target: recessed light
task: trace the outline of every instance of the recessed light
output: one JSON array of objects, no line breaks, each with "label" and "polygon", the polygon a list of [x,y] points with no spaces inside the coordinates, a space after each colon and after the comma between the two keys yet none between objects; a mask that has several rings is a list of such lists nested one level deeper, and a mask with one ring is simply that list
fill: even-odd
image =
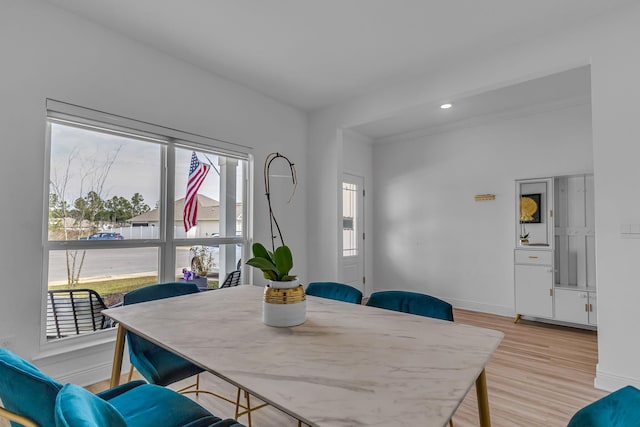
[{"label": "recessed light", "polygon": [[452,107],[452,104],[450,103],[445,103],[440,106],[441,109],[448,109]]}]

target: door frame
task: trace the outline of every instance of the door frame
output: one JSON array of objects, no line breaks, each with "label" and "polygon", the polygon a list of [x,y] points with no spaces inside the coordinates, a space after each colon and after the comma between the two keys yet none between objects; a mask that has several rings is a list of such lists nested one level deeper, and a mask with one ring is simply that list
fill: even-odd
[{"label": "door frame", "polygon": [[360,273],[363,279],[361,283],[363,295],[367,295],[366,291],[367,287],[366,272],[366,252],[365,248],[366,236],[366,203],[365,198],[366,194],[365,189],[365,176],[351,172],[343,171],[340,182],[339,213],[338,221],[340,230],[338,242],[339,262],[339,276],[341,281],[346,283],[344,272],[345,265],[344,261],[343,248],[344,243],[342,230],[343,228],[343,203],[342,188],[344,182],[348,182],[353,183],[359,186],[358,200],[357,204],[359,208],[356,212],[356,224],[360,224],[357,230],[358,235],[356,237],[359,243],[358,248],[361,267],[360,268]]}]

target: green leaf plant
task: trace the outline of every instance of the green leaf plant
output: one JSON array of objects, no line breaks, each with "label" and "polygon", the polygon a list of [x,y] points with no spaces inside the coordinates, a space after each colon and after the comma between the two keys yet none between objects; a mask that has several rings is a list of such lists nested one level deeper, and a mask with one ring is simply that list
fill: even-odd
[{"label": "green leaf plant", "polygon": [[270,280],[284,282],[296,280],[297,276],[288,274],[293,267],[292,253],[288,246],[284,245],[277,247],[273,253],[269,251],[260,243],[254,243],[252,247],[253,254],[253,258],[249,259],[246,264],[259,269],[263,272],[264,278]]}]

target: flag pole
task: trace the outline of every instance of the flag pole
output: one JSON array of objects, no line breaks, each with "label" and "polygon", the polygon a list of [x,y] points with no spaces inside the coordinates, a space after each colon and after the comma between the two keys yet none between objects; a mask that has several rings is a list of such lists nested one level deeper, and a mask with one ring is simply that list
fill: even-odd
[{"label": "flag pole", "polygon": [[202,153],[204,157],[208,160],[209,164],[216,172],[220,177],[220,172],[209,158],[205,153]]}]

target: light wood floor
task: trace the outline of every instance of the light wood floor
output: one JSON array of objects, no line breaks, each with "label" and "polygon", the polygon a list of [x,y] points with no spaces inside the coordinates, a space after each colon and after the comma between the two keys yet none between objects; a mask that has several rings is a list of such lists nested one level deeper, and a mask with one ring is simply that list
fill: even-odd
[{"label": "light wood floor", "polygon": [[[593,388],[597,358],[597,332],[521,320],[518,324],[514,324],[512,318],[459,310],[455,310],[454,317],[459,322],[502,331],[506,336],[486,368],[492,425],[497,427],[526,426],[554,427],[566,426],[570,418],[578,409],[608,393]],[[471,390],[454,417],[455,425],[461,427],[478,425],[475,390]]]},{"label": "light wood floor", "polygon": [[[572,415],[580,408],[607,394],[593,388],[597,355],[597,339],[596,332],[557,326],[523,320],[514,325],[512,318],[455,309],[454,315],[457,322],[499,330],[505,333],[505,338],[486,369],[492,422],[494,427],[509,427],[526,426],[555,427],[565,426]],[[296,426],[298,422],[273,408],[268,407],[253,413],[253,427]],[[478,426],[477,404],[473,387],[453,418],[455,427]],[[223,417],[233,417],[234,406],[206,395],[200,395],[197,400],[217,415]],[[235,397],[235,389],[210,374],[201,375],[203,388],[223,392],[227,395]],[[107,388],[107,381],[89,387],[94,392]],[[246,416],[239,419],[246,425]]]}]

